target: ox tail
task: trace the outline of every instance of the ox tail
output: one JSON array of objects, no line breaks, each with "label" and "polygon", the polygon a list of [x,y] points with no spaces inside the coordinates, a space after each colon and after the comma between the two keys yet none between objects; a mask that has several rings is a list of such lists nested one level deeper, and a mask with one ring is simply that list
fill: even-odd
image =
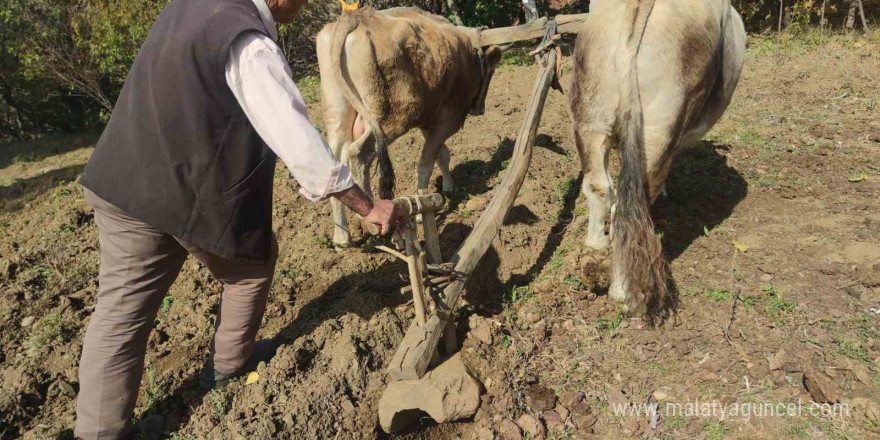
[{"label": "ox tail", "polygon": [[650,211],[646,157],[644,142],[643,119],[636,64],[639,49],[648,18],[653,7],[653,0],[629,0],[629,9],[632,13],[632,30],[625,42],[626,47],[621,56],[628,57],[621,61],[620,100],[618,111],[617,135],[620,142],[621,165],[619,186],[612,226],[613,244],[613,281],[610,295],[615,299],[623,302],[628,312],[635,315],[644,314],[650,309],[654,309],[665,300],[668,277],[668,269],[662,255],[661,243],[655,233]]},{"label": "ox tail", "polygon": [[366,107],[362,97],[358,92],[348,72],[345,53],[345,43],[349,34],[359,27],[366,14],[374,13],[367,8],[355,11],[343,11],[338,20],[334,29],[331,44],[331,50],[332,68],[336,79],[346,99],[366,123],[375,139],[379,170],[379,194],[381,199],[392,199],[395,179],[393,166],[388,153],[387,142],[384,132],[374,116]]}]

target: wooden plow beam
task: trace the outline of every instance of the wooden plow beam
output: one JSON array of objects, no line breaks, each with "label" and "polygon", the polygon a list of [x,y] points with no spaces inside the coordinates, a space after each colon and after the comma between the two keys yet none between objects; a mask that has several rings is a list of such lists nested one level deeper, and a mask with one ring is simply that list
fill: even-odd
[{"label": "wooden plow beam", "polygon": [[[435,309],[430,316],[425,316],[422,272],[417,269],[425,269],[424,258],[419,263],[419,250],[412,245],[415,235],[411,225],[404,228],[404,235],[409,255],[401,256],[409,261],[412,289],[417,317],[407,332],[388,368],[389,376],[394,380],[417,380],[424,376],[437,350],[438,344],[445,330],[447,337],[447,352],[455,348],[454,327],[451,320],[453,312],[468,279],[498,233],[506,215],[510,210],[525,179],[530,164],[535,140],[545,102],[550,89],[557,81],[559,56],[558,49],[552,44],[561,28],[565,32],[575,32],[587,15],[581,14],[577,16],[561,16],[563,25],[546,18],[523,26],[483,31],[481,38],[494,44],[537,38],[543,35],[544,39],[536,51],[541,69],[532,92],[525,118],[518,134],[512,158],[506,174],[485,211],[477,221],[471,233],[447,263],[453,266],[449,277],[442,278],[443,295],[435,301]],[[432,213],[425,223],[426,248],[433,248],[432,240],[436,240],[436,228]]]}]

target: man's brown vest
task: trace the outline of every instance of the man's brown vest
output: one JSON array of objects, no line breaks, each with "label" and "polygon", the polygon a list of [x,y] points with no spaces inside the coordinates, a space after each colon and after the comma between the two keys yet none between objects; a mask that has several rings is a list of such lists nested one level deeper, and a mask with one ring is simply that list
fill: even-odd
[{"label": "man's brown vest", "polygon": [[265,262],[270,252],[273,180],[276,157],[260,138],[242,111],[226,82],[225,67],[231,43],[243,32],[254,31],[269,35],[252,0],[174,0],[163,10],[137,56],[106,128],[80,180],[83,185],[132,216],[158,229],[227,259],[251,262]]}]

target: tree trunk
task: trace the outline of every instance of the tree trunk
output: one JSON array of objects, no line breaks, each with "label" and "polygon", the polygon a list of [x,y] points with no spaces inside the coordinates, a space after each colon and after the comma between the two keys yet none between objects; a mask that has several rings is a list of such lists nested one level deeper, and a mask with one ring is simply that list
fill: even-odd
[{"label": "tree trunk", "polygon": [[855,16],[856,5],[855,4],[855,0],[850,2],[848,10],[847,17],[845,23],[845,27],[847,30],[851,30],[854,28]]},{"label": "tree trunk", "polygon": [[778,33],[780,33],[782,29],[783,20],[784,8],[784,0],[780,0],[780,5],[778,21]]},{"label": "tree trunk", "polygon": [[452,14],[454,23],[459,26],[463,26],[464,24],[458,12],[458,8],[455,0],[447,0],[447,6],[450,13]]},{"label": "tree trunk", "polygon": [[862,0],[857,0],[858,2],[858,6],[862,24],[863,28],[863,32],[868,33],[869,31],[864,13],[863,4]]},{"label": "tree trunk", "polygon": [[535,0],[522,0],[523,8],[525,13],[525,17],[527,22],[531,22],[537,20],[539,17],[536,2]]}]

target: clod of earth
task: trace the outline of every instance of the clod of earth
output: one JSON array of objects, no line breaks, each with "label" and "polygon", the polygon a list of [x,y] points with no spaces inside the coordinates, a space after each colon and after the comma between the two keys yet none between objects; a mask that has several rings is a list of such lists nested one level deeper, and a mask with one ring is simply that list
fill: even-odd
[{"label": "clod of earth", "polygon": [[787,353],[784,349],[781,349],[769,359],[769,367],[771,371],[780,370],[784,368],[789,361],[789,357]]},{"label": "clod of earth", "polygon": [[620,407],[628,404],[629,403],[628,399],[619,389],[609,386],[607,386],[605,391],[607,398],[609,404],[615,406]]},{"label": "clod of earth", "polygon": [[391,382],[379,401],[379,420],[382,428],[386,433],[396,432],[407,428],[418,414],[418,410],[425,412],[438,423],[450,422],[471,417],[476,413],[480,403],[480,385],[468,371],[459,354],[456,354],[428,373],[422,379]]},{"label": "clod of earth", "polygon": [[835,403],[839,401],[839,395],[835,384],[829,377],[815,370],[806,371],[803,378],[803,385],[810,394],[816,403]]},{"label": "clod of earth", "polygon": [[664,386],[659,389],[653,392],[652,395],[654,399],[660,402],[668,400],[670,396],[669,395],[671,390],[668,386]]},{"label": "clod of earth", "polygon": [[526,304],[517,312],[518,318],[529,324],[533,324],[537,322],[542,319],[542,315],[534,304]]},{"label": "clod of earth", "polygon": [[487,198],[483,197],[474,197],[467,201],[465,205],[465,209],[472,211],[478,211],[482,209],[488,202]]},{"label": "clod of earth", "polygon": [[545,411],[553,409],[556,405],[556,397],[553,391],[544,386],[539,384],[536,384],[529,387],[526,391],[526,402],[530,408],[531,408],[535,411]]},{"label": "clod of earth", "polygon": [[851,403],[855,411],[863,416],[866,423],[872,426],[876,426],[880,425],[880,404],[870,399],[861,397],[852,399]]},{"label": "clod of earth", "polygon": [[471,315],[469,319],[470,334],[474,336],[478,340],[483,343],[491,346],[493,342],[492,329],[492,320],[476,315]]},{"label": "clod of earth", "polygon": [[542,416],[547,426],[550,430],[560,432],[564,432],[566,427],[565,420],[558,412],[554,410],[542,412]]},{"label": "clod of earth", "polygon": [[502,440],[523,440],[523,437],[520,428],[516,423],[511,420],[504,420],[496,426],[496,430],[500,436]]},{"label": "clod of earth", "polygon": [[543,424],[535,417],[529,414],[522,414],[516,421],[517,425],[527,434],[530,439],[537,440],[544,440],[546,436],[546,430]]}]

